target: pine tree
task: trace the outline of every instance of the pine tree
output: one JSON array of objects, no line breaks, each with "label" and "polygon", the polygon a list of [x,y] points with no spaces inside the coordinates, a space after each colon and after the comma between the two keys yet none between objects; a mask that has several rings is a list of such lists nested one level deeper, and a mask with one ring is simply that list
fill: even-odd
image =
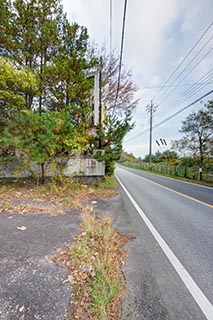
[{"label": "pine tree", "polygon": [[53,65],[46,68],[46,76],[50,81],[49,91],[51,99],[50,100],[50,110],[58,110],[65,109],[69,111],[76,126],[77,126],[88,120],[88,113],[91,112],[88,101],[91,94],[91,90],[94,84],[91,80],[87,78],[88,70],[97,65],[97,60],[92,55],[88,59],[88,36],[87,29],[75,23],[71,25],[65,18],[63,24],[63,29],[60,49],[53,62]]},{"label": "pine tree", "polygon": [[[10,36],[8,39],[3,42],[2,49],[7,57],[13,60],[16,65],[21,67],[28,66],[36,71],[40,80],[39,89],[39,96],[34,101],[34,105],[36,105],[40,113],[44,110],[46,110],[47,101],[46,100],[46,85],[44,75],[45,66],[49,65],[56,54],[60,45],[60,41],[59,34],[63,18],[62,7],[59,0],[15,0],[10,6],[5,4],[5,10],[10,19],[10,23],[6,24],[6,20],[3,21],[5,27]],[[32,108],[33,100],[34,96],[26,95],[25,99],[29,109]]]}]

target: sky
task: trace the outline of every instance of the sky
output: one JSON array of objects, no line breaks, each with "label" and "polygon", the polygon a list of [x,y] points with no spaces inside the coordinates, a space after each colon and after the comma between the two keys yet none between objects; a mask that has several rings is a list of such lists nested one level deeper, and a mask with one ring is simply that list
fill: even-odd
[{"label": "sky", "polygon": [[[156,126],[162,121],[184,108],[213,89],[213,81],[212,72],[213,60],[212,45],[213,27],[212,23],[213,19],[213,0],[128,0],[127,5],[123,54],[123,63],[125,67],[132,70],[133,80],[139,87],[135,97],[139,99],[139,104],[132,117],[136,127],[124,138],[124,150],[142,158],[149,153],[149,114],[146,110],[147,105],[151,105],[151,99],[156,107],[153,117],[152,148],[153,153],[164,150],[171,147],[171,141],[181,138],[183,134],[179,132],[181,128],[181,122],[193,111],[197,111],[209,100],[213,98],[212,94],[184,110],[161,125]],[[90,41],[95,43],[101,48],[104,43],[109,51],[110,47],[110,0],[61,0],[70,22],[75,22],[88,28]],[[124,0],[112,0],[112,47],[119,55],[121,42],[121,35],[123,19]],[[160,138],[165,139],[167,146],[158,146],[156,140],[160,142]],[[166,82],[174,72],[170,80]]]}]

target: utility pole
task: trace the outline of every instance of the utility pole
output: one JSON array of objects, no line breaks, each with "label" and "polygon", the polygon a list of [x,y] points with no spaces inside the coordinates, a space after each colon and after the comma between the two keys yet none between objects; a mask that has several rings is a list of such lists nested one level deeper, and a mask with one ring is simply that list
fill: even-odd
[{"label": "utility pole", "polygon": [[146,109],[149,113],[150,111],[150,131],[149,148],[149,166],[153,165],[152,164],[152,127],[153,117],[153,113],[156,111],[157,107],[158,106],[154,106],[153,101],[152,103],[152,99],[150,105],[147,105]]},{"label": "utility pole", "polygon": [[[102,68],[102,62],[101,64],[101,68],[99,72],[99,130],[101,130],[102,126],[102,70],[101,72]],[[101,149],[102,145],[101,137],[99,137],[99,149]]]},{"label": "utility pole", "polygon": [[110,0],[110,61],[111,63],[112,48],[112,0]]}]

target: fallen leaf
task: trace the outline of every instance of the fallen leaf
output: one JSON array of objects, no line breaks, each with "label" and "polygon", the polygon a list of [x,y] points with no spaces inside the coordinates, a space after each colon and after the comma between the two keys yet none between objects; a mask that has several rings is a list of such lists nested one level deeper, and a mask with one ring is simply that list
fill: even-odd
[{"label": "fallen leaf", "polygon": [[68,278],[62,281],[62,284],[69,282],[69,283],[74,284],[75,282],[75,280],[73,276],[71,275],[69,275]]},{"label": "fallen leaf", "polygon": [[27,229],[25,226],[19,226],[21,227],[17,227],[17,229],[23,231]]},{"label": "fallen leaf", "polygon": [[31,257],[25,260],[25,262],[29,264],[33,263],[34,259],[35,258]]},{"label": "fallen leaf", "polygon": [[25,306],[24,305],[19,308],[19,312],[23,312],[25,310]]}]

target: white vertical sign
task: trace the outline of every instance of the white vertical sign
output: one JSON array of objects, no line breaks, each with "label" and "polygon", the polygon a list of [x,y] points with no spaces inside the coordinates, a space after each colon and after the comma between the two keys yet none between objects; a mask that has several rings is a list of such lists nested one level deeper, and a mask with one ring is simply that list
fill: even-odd
[{"label": "white vertical sign", "polygon": [[99,89],[100,91],[99,86],[99,71],[96,71],[94,74],[94,125],[98,125],[99,121]]},{"label": "white vertical sign", "polygon": [[99,116],[100,98],[100,71],[98,70],[96,71],[90,72],[87,74],[87,78],[89,78],[93,77],[94,79],[94,103],[93,118],[94,120],[93,125],[96,126],[98,125],[99,121]]}]

